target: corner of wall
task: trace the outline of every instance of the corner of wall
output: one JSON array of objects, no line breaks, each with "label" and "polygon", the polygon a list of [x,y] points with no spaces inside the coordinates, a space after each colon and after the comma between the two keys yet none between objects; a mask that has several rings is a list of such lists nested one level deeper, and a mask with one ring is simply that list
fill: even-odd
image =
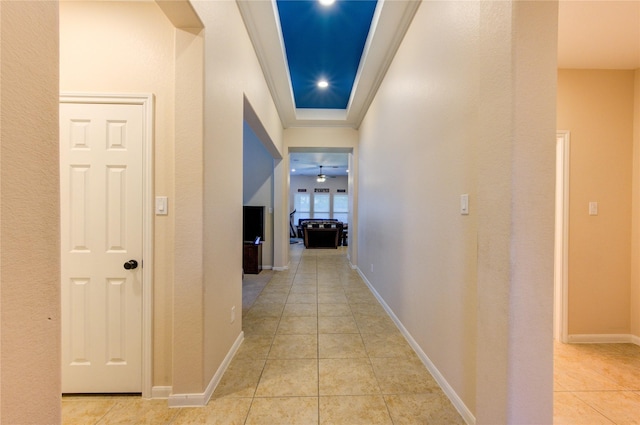
[{"label": "corner of wall", "polygon": [[636,260],[640,257],[640,148],[640,69],[635,70],[634,89],[633,154],[632,177],[632,220],[631,285],[630,291],[631,299],[631,333],[636,339],[640,338],[640,262]]}]

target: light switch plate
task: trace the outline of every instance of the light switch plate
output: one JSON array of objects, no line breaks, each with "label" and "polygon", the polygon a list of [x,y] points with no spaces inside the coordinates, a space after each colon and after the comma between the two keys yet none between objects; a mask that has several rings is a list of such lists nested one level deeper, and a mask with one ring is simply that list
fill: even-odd
[{"label": "light switch plate", "polygon": [[597,216],[598,214],[598,202],[592,201],[590,202],[589,203],[589,215],[592,216]]},{"label": "light switch plate", "polygon": [[156,215],[168,215],[168,201],[166,196],[157,196],[155,200],[155,211]]},{"label": "light switch plate", "polygon": [[460,198],[460,214],[463,215],[468,215],[469,213],[469,201],[468,194],[462,194]]}]

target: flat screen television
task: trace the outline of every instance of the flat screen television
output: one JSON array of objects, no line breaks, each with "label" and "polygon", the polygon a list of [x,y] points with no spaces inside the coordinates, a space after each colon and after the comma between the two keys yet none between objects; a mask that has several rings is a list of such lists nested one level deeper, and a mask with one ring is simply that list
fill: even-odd
[{"label": "flat screen television", "polygon": [[243,241],[249,241],[254,242],[258,236],[260,237],[260,241],[264,241],[264,206],[243,206]]}]

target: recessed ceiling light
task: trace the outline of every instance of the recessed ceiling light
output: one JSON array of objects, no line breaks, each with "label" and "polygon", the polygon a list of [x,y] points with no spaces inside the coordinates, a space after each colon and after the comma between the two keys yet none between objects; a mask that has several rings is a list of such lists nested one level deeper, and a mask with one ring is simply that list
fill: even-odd
[{"label": "recessed ceiling light", "polygon": [[328,87],[329,85],[329,83],[325,80],[320,80],[317,84],[319,88],[323,88],[323,89]]},{"label": "recessed ceiling light", "polygon": [[292,167],[291,172],[295,172],[296,170],[297,169],[293,168]]},{"label": "recessed ceiling light", "polygon": [[329,6],[335,3],[335,0],[319,0],[320,4],[324,6]]}]

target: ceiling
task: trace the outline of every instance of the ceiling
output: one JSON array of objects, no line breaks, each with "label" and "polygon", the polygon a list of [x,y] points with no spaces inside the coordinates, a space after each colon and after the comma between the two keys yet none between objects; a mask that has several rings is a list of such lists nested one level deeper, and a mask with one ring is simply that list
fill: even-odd
[{"label": "ceiling", "polygon": [[[325,4],[319,1],[301,1],[277,0],[276,4],[294,99],[295,108],[346,109],[348,105],[363,51],[376,7],[376,0],[344,1],[335,1],[329,4],[324,0]],[[328,87],[318,87],[320,81],[325,81]]]},{"label": "ceiling", "polygon": [[292,152],[290,155],[290,174],[293,176],[316,176],[321,173],[319,166],[322,165],[322,173],[328,176],[346,176],[348,173],[348,153],[324,152]]},{"label": "ceiling", "polygon": [[[277,10],[283,4],[287,7],[303,7],[306,15],[312,14],[316,1],[272,0],[263,1],[247,0],[237,0],[238,4],[283,123],[284,127],[305,126],[342,126],[358,128],[419,5],[420,1],[404,1],[382,0],[376,2],[371,28],[365,43],[361,60],[354,79],[353,89],[345,109],[334,106],[344,106],[344,96],[341,104],[322,105],[317,109],[304,102],[297,106],[294,100],[298,75],[290,76],[284,45],[290,36],[282,36]],[[559,4],[558,61],[559,68],[598,69],[640,69],[640,0],[561,0]],[[288,21],[300,21],[293,26],[293,38],[304,38],[300,35],[323,33],[317,30],[307,31],[299,28],[309,28],[322,22],[307,15],[304,20],[299,18],[303,12],[297,11],[293,20],[288,14],[283,20],[285,29]],[[307,50],[301,60],[312,62],[310,54],[319,51],[316,47]],[[353,0],[338,0],[338,3],[372,3],[368,1]],[[348,25],[342,24],[337,34],[349,33]],[[331,43],[335,46],[342,43],[334,39]]]},{"label": "ceiling", "polygon": [[[340,104],[321,104],[313,108],[303,102],[294,101],[298,75],[290,76],[288,65],[293,67],[295,60],[288,57],[284,47],[285,43],[290,36],[283,36],[280,30],[280,21],[277,17],[280,4],[306,3],[307,15],[316,1],[272,0],[263,1],[247,0],[236,0],[241,12],[262,67],[284,127],[317,126],[340,126],[357,128],[364,116],[421,1],[404,1],[380,0],[376,3],[371,26],[362,53],[362,57],[354,77],[353,86],[346,108],[342,108],[345,96]],[[640,0],[560,0],[558,20],[558,67],[580,69],[640,69]],[[318,169],[318,171],[297,171],[314,175],[319,173],[318,165],[323,164],[325,175],[333,171],[333,165],[346,170],[348,158],[345,154],[335,156],[320,153],[300,152],[291,155],[297,160],[296,170],[307,170]],[[292,34],[317,34],[323,32],[316,29],[307,31],[314,19],[307,16],[304,20],[300,18]],[[313,63],[313,55],[319,48],[300,48],[305,51],[301,61]],[[292,20],[290,15],[283,18],[284,28],[288,27],[287,21],[297,21],[301,12],[297,12]],[[337,0],[346,3],[360,3],[360,0]],[[332,39],[333,46],[341,43],[340,39]]]},{"label": "ceiling", "polygon": [[[285,45],[285,38],[280,30],[280,20],[278,16],[278,7],[280,3],[308,3],[299,7],[313,9],[315,0],[296,1],[292,0],[277,1],[236,0],[248,31],[284,127],[317,126],[339,126],[357,128],[362,120],[420,3],[419,1],[400,1],[386,0],[377,2],[357,0],[338,0],[338,3],[347,3],[359,10],[358,3],[363,3],[363,16],[370,12],[364,6],[370,7],[374,5],[371,26],[362,49],[362,56],[355,73],[352,90],[345,108],[329,107],[310,107],[306,104],[300,107],[294,103],[294,94],[291,83],[297,76],[290,76]],[[332,35],[349,33],[351,30],[348,25],[341,23],[340,28]],[[322,18],[306,17],[307,23],[319,19],[314,25],[321,25]],[[336,46],[343,43],[339,38],[331,42]],[[339,58],[333,61],[347,61]],[[314,53],[314,49],[304,54]],[[286,17],[285,23],[292,19]]]}]

